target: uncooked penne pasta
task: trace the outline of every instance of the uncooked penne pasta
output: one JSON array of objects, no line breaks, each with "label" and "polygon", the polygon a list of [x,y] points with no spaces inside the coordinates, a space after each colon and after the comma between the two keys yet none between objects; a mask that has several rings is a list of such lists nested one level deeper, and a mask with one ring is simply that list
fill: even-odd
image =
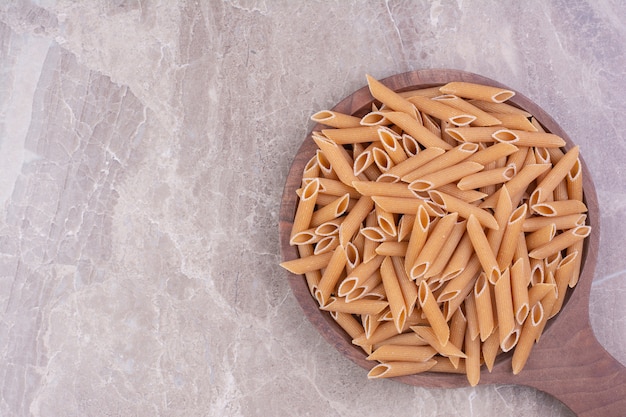
[{"label": "uncooked penne pasta", "polygon": [[541,259],[545,258],[559,251],[564,249],[585,238],[590,235],[591,229],[589,226],[578,226],[563,232],[555,237],[549,242],[529,252],[529,258]]},{"label": "uncooked penne pasta", "polygon": [[416,140],[426,148],[431,147],[437,147],[445,150],[453,147],[431,132],[417,121],[416,119],[405,113],[399,112],[390,112],[385,114],[387,118]]},{"label": "uncooked penne pasta", "polygon": [[439,220],[430,234],[427,239],[412,265],[409,271],[409,276],[414,280],[423,278],[441,250],[451,232],[454,228],[458,217],[458,213],[452,213],[445,216]]},{"label": "uncooked penne pasta", "polygon": [[368,376],[369,379],[385,378],[416,374],[430,370],[437,362],[433,359],[423,362],[389,362],[381,363],[375,366],[369,371]]},{"label": "uncooked penne pasta", "polygon": [[480,339],[483,342],[490,336],[494,329],[495,324],[494,319],[494,315],[491,294],[491,286],[484,272],[479,275],[479,276],[475,284],[474,293],[474,297],[476,308],[476,315],[479,329]]},{"label": "uncooked penne pasta", "polygon": [[465,144],[461,144],[434,158],[427,163],[401,177],[402,181],[409,182],[409,183],[426,175],[450,167],[459,163],[468,158],[479,149],[478,144],[466,143]]},{"label": "uncooked penne pasta", "polygon": [[513,91],[501,88],[466,82],[451,82],[439,88],[440,91],[445,94],[452,94],[461,97],[471,99],[475,99],[500,103],[509,99],[515,95]]},{"label": "uncooked penne pasta", "polygon": [[531,207],[533,211],[542,216],[552,217],[583,213],[587,211],[586,205],[581,200],[561,200],[559,201],[553,201],[535,204]]},{"label": "uncooked penne pasta", "polygon": [[474,126],[489,126],[502,124],[500,120],[467,101],[457,96],[450,94],[445,94],[434,98],[434,99],[468,114],[475,116],[477,118],[470,124]]},{"label": "uncooked penne pasta", "polygon": [[438,119],[450,121],[449,122],[459,126],[467,125],[476,120],[476,116],[463,111],[451,106],[449,106],[439,101],[433,100],[429,98],[420,96],[413,96],[407,100],[415,105],[419,110]]},{"label": "uncooked penne pasta", "polygon": [[372,96],[384,104],[397,112],[402,112],[416,119],[417,118],[415,106],[406,100],[405,98],[398,94],[370,75],[366,75],[368,86]]},{"label": "uncooked penne pasta", "polygon": [[408,315],[406,305],[399,282],[390,257],[385,257],[381,265],[380,269],[383,282],[390,309],[396,329],[401,333]]},{"label": "uncooked penne pasta", "polygon": [[544,315],[543,307],[541,303],[537,303],[532,308],[528,318],[523,325],[518,342],[513,353],[512,362],[513,373],[518,375],[526,363],[539,332],[539,327]]},{"label": "uncooked penne pasta", "polygon": [[409,185],[409,189],[418,192],[423,192],[441,187],[443,185],[449,184],[469,175],[474,174],[482,170],[484,166],[474,162],[462,162],[452,166],[423,176],[413,181]]},{"label": "uncooked penne pasta", "polygon": [[472,214],[483,226],[494,229],[498,228],[497,220],[488,212],[480,208],[465,202],[461,200],[436,190],[430,190],[428,193],[432,201],[448,212],[457,212],[460,217],[467,218]]},{"label": "uncooked penne pasta", "polygon": [[330,315],[371,361],[377,361],[368,378],[383,378],[429,372],[465,373],[471,386],[479,383],[482,362],[490,372],[499,353],[513,350],[513,372],[519,374],[534,343],[538,341],[548,319],[560,312],[570,287],[577,283],[581,269],[585,239],[591,232],[582,182],[583,168],[577,146],[565,151],[563,138],[548,131],[530,114],[512,104],[484,101],[505,99],[513,91],[459,82],[398,94],[368,75],[372,102],[352,114],[326,109],[311,116],[318,124],[310,136],[317,148],[304,165],[289,243],[295,246],[299,258],[282,262],[281,266],[306,280],[307,289],[324,315]]},{"label": "uncooked penne pasta", "polygon": [[311,117],[311,120],[324,125],[336,128],[343,128],[356,127],[360,126],[361,119],[357,117],[341,113],[334,111],[327,110],[323,110],[316,113]]},{"label": "uncooked penne pasta", "polygon": [[449,339],[450,331],[447,321],[444,317],[433,295],[426,282],[427,281],[421,281],[419,285],[418,294],[418,300],[421,308],[437,339],[441,345],[446,346]]},{"label": "uncooked penne pasta", "polygon": [[507,167],[497,168],[475,173],[461,178],[457,183],[457,187],[462,190],[470,190],[490,185],[494,185],[504,183],[512,179],[515,174],[515,166],[505,166]]},{"label": "uncooked penne pasta", "polygon": [[468,233],[476,254],[486,275],[488,281],[493,284],[497,282],[500,276],[500,269],[496,260],[496,258],[491,248],[481,225],[477,218],[471,213],[467,220],[467,227]]}]

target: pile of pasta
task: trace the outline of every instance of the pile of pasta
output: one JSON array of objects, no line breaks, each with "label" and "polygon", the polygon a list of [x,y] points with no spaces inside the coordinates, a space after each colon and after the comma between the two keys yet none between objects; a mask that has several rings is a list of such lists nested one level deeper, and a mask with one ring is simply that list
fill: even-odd
[{"label": "pile of pasta", "polygon": [[512,373],[519,374],[546,324],[561,309],[567,290],[578,282],[584,239],[590,234],[583,197],[582,172],[578,146],[566,150],[563,138],[545,131],[531,114],[507,102],[515,93],[505,89],[464,82],[452,82],[441,86],[397,93],[370,76],[366,77],[373,100],[371,111],[361,117],[330,111],[317,112],[311,119],[327,127],[311,134],[319,149],[305,166],[289,244],[296,245],[300,257],[280,264],[292,273],[303,274],[320,309],[328,312],[370,359],[379,362],[368,372],[368,378],[398,377],[427,371],[465,373],[471,386],[478,384],[483,363],[490,372],[499,353],[512,351]]}]

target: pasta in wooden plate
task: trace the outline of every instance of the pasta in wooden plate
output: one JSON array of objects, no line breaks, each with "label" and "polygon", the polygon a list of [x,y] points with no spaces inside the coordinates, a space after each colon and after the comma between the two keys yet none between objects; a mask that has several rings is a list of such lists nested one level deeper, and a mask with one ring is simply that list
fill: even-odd
[{"label": "pasta in wooden plate", "polygon": [[491,372],[499,354],[511,351],[511,373],[520,374],[548,321],[567,304],[567,290],[576,284],[582,263],[584,241],[592,232],[587,213],[578,146],[567,147],[562,138],[545,130],[528,112],[506,102],[516,94],[510,90],[458,80],[397,93],[368,74],[367,83],[373,105],[353,114],[323,109],[311,117],[322,126],[310,135],[318,148],[303,170],[289,243],[298,247],[299,258],[280,263],[289,272],[304,275],[310,295],[372,363],[368,378],[400,377],[420,373],[464,373],[470,385],[479,384],[482,364]]}]

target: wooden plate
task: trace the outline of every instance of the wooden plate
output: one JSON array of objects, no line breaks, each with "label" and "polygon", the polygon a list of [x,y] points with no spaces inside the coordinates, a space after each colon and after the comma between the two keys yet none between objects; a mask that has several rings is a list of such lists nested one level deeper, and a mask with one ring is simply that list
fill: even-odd
[{"label": "wooden plate", "polygon": [[[588,214],[588,223],[592,228],[592,233],[586,241],[583,256],[583,265],[578,285],[570,292],[560,314],[550,321],[539,343],[535,345],[526,365],[520,374],[514,376],[511,371],[511,354],[500,354],[491,374],[483,367],[480,384],[506,383],[530,386],[554,395],[580,416],[626,416],[626,369],[607,353],[595,338],[589,320],[589,294],[596,264],[600,229],[597,197],[588,169],[581,156],[584,179],[584,190]],[[327,341],[348,358],[366,370],[371,369],[376,363],[365,359],[366,355],[335,322],[328,313],[320,310],[316,301],[310,294],[304,276],[285,273],[294,294],[307,317]],[[289,246],[289,237],[297,203],[296,189],[300,186],[303,168],[317,148],[309,133],[304,140],[294,160],[287,178],[282,199],[279,229],[283,261],[295,259],[298,255],[295,247]],[[385,85],[396,91],[430,87],[453,81],[465,81],[512,89],[486,77],[457,70],[421,70],[400,74],[381,80]],[[468,385],[465,375],[432,373],[393,378],[400,382],[417,386],[454,388]],[[533,114],[546,130],[562,137],[566,142],[566,150],[575,146],[563,129],[543,109],[521,94],[517,93],[509,102]],[[331,110],[361,116],[367,112],[373,100],[366,85],[343,100]],[[316,125],[312,130],[322,130],[322,125]]]}]

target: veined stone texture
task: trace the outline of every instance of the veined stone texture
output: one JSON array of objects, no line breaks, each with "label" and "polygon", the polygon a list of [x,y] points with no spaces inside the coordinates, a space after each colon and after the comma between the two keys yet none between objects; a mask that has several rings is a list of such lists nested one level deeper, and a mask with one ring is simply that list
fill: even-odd
[{"label": "veined stone texture", "polygon": [[552,115],[578,145],[592,173],[598,195],[602,227],[598,263],[590,301],[591,322],[598,339],[615,358],[626,365],[626,248],[622,241],[626,233],[626,145],[621,136],[626,129],[626,25],[626,4],[618,0],[530,1],[463,0],[401,1],[206,0],[194,1],[145,0],[3,1],[0,13],[0,416],[537,416],[573,416],[572,412],[555,398],[527,386],[497,385],[445,390],[414,387],[388,381],[368,381],[365,372],[327,344],[303,315],[279,266],[278,216],[283,185],[294,154],[312,125],[311,114],[330,107],[365,84],[365,73],[381,78],[414,69],[453,68],[485,75],[524,93]]}]

